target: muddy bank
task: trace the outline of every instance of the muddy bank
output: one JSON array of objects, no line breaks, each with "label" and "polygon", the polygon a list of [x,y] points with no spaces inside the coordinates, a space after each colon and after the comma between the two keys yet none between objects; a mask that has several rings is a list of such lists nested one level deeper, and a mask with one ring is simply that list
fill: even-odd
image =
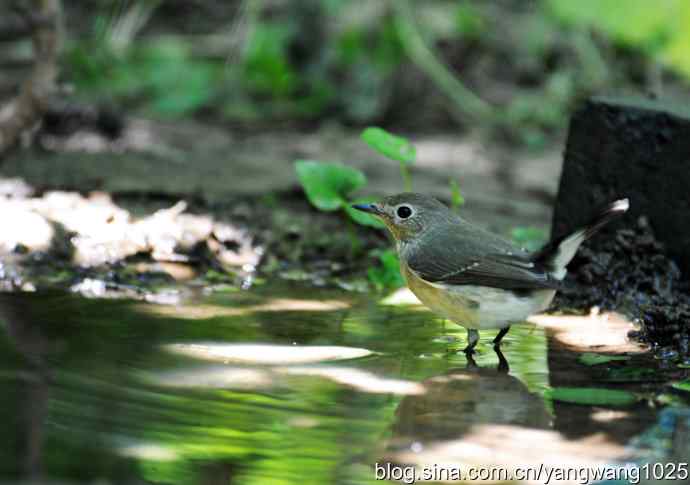
[{"label": "muddy bank", "polygon": [[688,343],[690,336],[690,298],[688,294],[688,284],[678,266],[668,254],[665,246],[658,241],[646,218],[640,217],[634,226],[619,229],[613,234],[601,235],[584,243],[570,265],[565,289],[558,294],[554,304],[555,308],[575,308],[583,310],[596,306],[602,309],[619,311],[634,319],[640,325],[640,329],[629,336],[650,344],[657,357],[686,364],[690,363]]}]

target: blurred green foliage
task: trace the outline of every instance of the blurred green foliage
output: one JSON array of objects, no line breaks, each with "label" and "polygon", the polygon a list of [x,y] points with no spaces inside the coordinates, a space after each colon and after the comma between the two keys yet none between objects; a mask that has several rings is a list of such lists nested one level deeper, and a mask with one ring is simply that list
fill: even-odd
[{"label": "blurred green foliage", "polygon": [[660,0],[656,2],[650,2],[646,0],[583,0],[576,2],[565,0],[547,0],[547,4],[553,14],[560,20],[567,24],[590,26],[597,29],[622,45],[628,45],[642,49],[651,57],[656,57],[683,72],[686,76],[690,76],[690,11],[690,3],[685,0]]},{"label": "blurred green foliage", "polygon": [[287,57],[286,46],[291,34],[287,26],[271,24],[258,24],[249,39],[242,64],[243,74],[243,82],[248,92],[259,95],[266,95],[278,98],[290,96],[299,81],[297,74],[291,66]]},{"label": "blurred green foliage", "polygon": [[[269,2],[207,2],[226,17],[195,19],[207,26],[207,35],[168,31],[176,23],[162,1],[143,8],[139,16],[123,14],[125,2],[97,2],[81,23],[91,26],[87,35],[73,36],[66,49],[64,71],[77,87],[78,93],[165,117],[181,117],[200,113],[239,123],[322,120],[328,117],[351,125],[398,124],[426,131],[455,121],[530,147],[541,148],[564,127],[575,102],[593,93],[614,90],[650,91],[650,72],[660,62],[690,77],[690,4],[684,0],[661,0],[656,5],[643,0],[620,2],[616,0],[541,0],[528,6],[509,2],[413,2],[406,0],[391,2],[292,0],[274,5]],[[129,17],[134,17],[137,28],[130,29],[127,43],[118,40],[119,25],[133,23]]]},{"label": "blurred green foliage", "polygon": [[529,251],[535,251],[542,247],[548,240],[548,235],[546,230],[542,228],[532,227],[516,227],[512,229],[510,236],[513,242],[519,246]]},{"label": "blurred green foliage", "polygon": [[405,286],[405,282],[399,270],[399,259],[396,251],[392,249],[385,249],[387,250],[377,251],[374,255],[377,257],[379,265],[368,268],[367,275],[369,280],[378,291],[394,289]]},{"label": "blurred green foliage", "polygon": [[96,41],[75,44],[67,51],[67,57],[71,67],[71,74],[79,92],[108,98],[114,101],[139,103],[147,112],[167,117],[179,117],[193,112],[204,106],[212,100],[221,72],[220,67],[211,62],[198,59],[191,56],[188,46],[179,40],[168,39],[155,42],[138,44],[134,47],[119,53],[106,42]]},{"label": "blurred green foliage", "polygon": [[458,6],[455,14],[456,28],[459,36],[465,39],[479,39],[484,34],[487,27],[486,21],[483,16],[480,10],[473,6],[471,2],[465,1]]},{"label": "blurred green foliage", "polygon": [[464,205],[465,200],[461,193],[459,185],[456,180],[451,179],[449,183],[451,190],[451,209],[457,212],[462,205]]}]

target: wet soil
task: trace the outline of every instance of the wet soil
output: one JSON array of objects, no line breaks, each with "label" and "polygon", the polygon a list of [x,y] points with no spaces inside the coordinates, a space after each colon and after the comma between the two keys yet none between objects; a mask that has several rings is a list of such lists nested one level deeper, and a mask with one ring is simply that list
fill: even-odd
[{"label": "wet soil", "polygon": [[690,331],[690,299],[687,280],[682,274],[678,266],[667,253],[663,244],[657,240],[646,218],[641,217],[634,227],[619,229],[613,234],[602,235],[585,242],[570,265],[565,290],[560,292],[553,305],[558,308],[576,308],[587,310],[594,306],[607,310],[614,310],[624,313],[639,324],[639,330],[632,332],[630,336],[650,344],[658,358],[685,364],[690,363],[689,345]]}]

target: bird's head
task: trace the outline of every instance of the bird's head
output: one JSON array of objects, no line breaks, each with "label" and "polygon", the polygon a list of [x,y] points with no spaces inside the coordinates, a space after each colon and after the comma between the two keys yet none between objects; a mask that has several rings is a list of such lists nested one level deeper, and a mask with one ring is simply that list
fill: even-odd
[{"label": "bird's head", "polygon": [[443,204],[432,197],[415,193],[403,193],[389,196],[375,203],[353,205],[353,208],[372,214],[382,220],[392,234],[396,241],[408,241],[416,237],[438,222],[445,221],[452,217],[450,210]]}]

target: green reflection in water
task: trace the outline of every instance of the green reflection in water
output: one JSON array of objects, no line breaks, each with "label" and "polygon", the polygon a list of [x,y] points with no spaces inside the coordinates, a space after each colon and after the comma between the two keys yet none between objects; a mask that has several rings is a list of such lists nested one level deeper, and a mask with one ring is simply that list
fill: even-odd
[{"label": "green reflection in water", "polygon": [[[6,330],[0,342],[2,413],[6,415],[11,446],[0,451],[3,478],[21,478],[33,473],[56,479],[129,481],[137,478],[158,483],[373,483],[372,465],[384,441],[391,437],[401,401],[420,382],[466,366],[464,355],[446,351],[463,347],[465,330],[444,322],[425,311],[376,305],[368,299],[353,300],[352,295],[320,291],[270,289],[271,293],[236,293],[212,296],[186,308],[145,306],[135,302],[86,300],[70,295],[0,295],[0,317]],[[166,351],[165,344],[202,342],[253,343],[305,346],[342,346],[369,350],[375,353],[365,358],[320,364],[309,363],[304,367],[226,364],[239,380],[227,378],[224,387],[206,385],[210,370],[223,369],[223,363],[212,363]],[[516,326],[506,338],[505,352],[513,376],[539,395],[548,385],[545,332],[531,326]],[[489,344],[491,332],[484,333],[478,367],[495,367],[498,361]],[[340,301],[344,304],[324,307],[305,304],[305,302]],[[177,385],[156,378],[188,376]],[[466,399],[482,400],[481,393]],[[456,339],[449,344],[440,335]],[[369,387],[360,385],[366,377]]]}]

